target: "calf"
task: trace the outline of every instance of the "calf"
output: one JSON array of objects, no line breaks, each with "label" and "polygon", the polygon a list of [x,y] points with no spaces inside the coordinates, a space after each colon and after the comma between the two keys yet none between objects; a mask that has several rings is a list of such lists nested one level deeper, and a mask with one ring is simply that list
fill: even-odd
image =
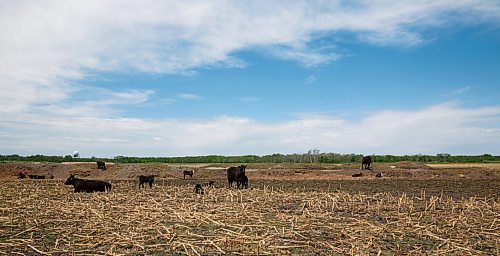
[{"label": "calf", "polygon": [[383,174],[381,173],[377,173],[376,176],[378,178],[382,178],[383,176]]},{"label": "calf", "polygon": [[106,165],[104,161],[96,161],[97,165],[97,168],[102,170],[106,170]]},{"label": "calf", "polygon": [[73,185],[74,189],[74,192],[85,192],[89,193],[94,192],[102,192],[111,191],[111,184],[107,182],[101,181],[91,180],[87,180],[76,178],[75,179],[74,175],[70,175],[70,177],[66,180],[64,184],[67,185]]},{"label": "calf", "polygon": [[45,175],[36,175],[28,174],[28,177],[31,179],[45,179]]},{"label": "calf", "polygon": [[363,169],[367,169],[369,170],[372,163],[372,160],[370,156],[364,156],[362,160],[362,171]]},{"label": "calf", "polygon": [[214,187],[215,185],[215,181],[208,181],[208,182],[202,185],[202,186],[209,187]]},{"label": "calf", "polygon": [[229,167],[227,170],[227,176],[229,188],[233,187],[232,186],[232,183],[236,181],[237,185],[238,189],[239,188],[241,181],[242,177],[245,176],[246,165],[239,165],[241,166],[233,167]]},{"label": "calf", "polygon": [[183,172],[184,180],[186,177],[186,175],[190,176],[191,180],[192,178],[192,177],[194,174],[194,170],[184,170]]},{"label": "calf", "polygon": [[194,192],[197,194],[201,194],[202,195],[204,194],[204,190],[201,184],[196,184],[194,188]]},{"label": "calf", "polygon": [[154,175],[145,176],[141,175],[138,177],[139,181],[139,189],[142,186],[144,189],[144,183],[148,183],[151,189],[152,187],[152,185],[154,181]]},{"label": "calf", "polygon": [[247,189],[248,187],[248,178],[246,175],[242,177],[239,184],[237,184],[238,186],[239,189],[239,185],[241,184],[241,187]]}]

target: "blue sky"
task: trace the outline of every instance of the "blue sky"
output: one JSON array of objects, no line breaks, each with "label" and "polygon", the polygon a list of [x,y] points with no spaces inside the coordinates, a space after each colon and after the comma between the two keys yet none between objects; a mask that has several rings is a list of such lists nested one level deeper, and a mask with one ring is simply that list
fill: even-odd
[{"label": "blue sky", "polygon": [[79,149],[82,156],[169,156],[219,154],[230,155],[248,154],[299,153],[315,148],[325,152],[376,154],[434,154],[444,152],[455,154],[500,154],[500,3],[496,1],[402,1],[395,4],[390,1],[279,1],[269,4],[216,1],[178,3],[174,1],[123,2],[77,1],[66,3],[49,1],[1,3],[0,26],[4,32],[0,37],[0,55],[4,61],[0,67],[0,154],[47,154],[64,155]]}]

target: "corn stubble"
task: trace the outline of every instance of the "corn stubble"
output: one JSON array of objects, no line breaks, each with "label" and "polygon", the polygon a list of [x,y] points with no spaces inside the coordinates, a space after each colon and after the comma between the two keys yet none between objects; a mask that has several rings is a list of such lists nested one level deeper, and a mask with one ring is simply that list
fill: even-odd
[{"label": "corn stubble", "polygon": [[480,198],[454,199],[445,195],[428,197],[423,190],[420,196],[394,195],[390,193],[366,194],[354,194],[341,191],[320,192],[286,191],[270,186],[255,187],[247,190],[230,190],[226,188],[206,189],[206,194],[201,196],[194,193],[191,185],[155,185],[153,189],[137,189],[132,182],[113,182],[113,191],[106,193],[73,193],[71,187],[62,185],[62,181],[8,181],[1,184],[0,197],[0,255],[247,255],[492,255],[499,255],[500,239],[499,233],[500,201],[496,198]]}]

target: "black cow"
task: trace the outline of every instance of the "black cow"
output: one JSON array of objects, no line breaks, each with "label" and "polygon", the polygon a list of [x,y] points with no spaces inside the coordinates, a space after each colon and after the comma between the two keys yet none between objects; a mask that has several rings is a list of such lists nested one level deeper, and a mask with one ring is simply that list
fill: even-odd
[{"label": "black cow", "polygon": [[370,156],[364,156],[362,160],[362,171],[363,169],[367,169],[369,170],[372,163],[372,160]]},{"label": "black cow", "polygon": [[144,189],[144,183],[148,183],[151,189],[152,187],[152,185],[154,181],[154,175],[144,176],[145,175],[141,175],[138,177],[139,181],[139,187],[141,187],[141,185]]},{"label": "black cow", "polygon": [[215,181],[211,181],[213,180],[209,181],[206,183],[201,186],[211,187],[214,187],[215,185]]},{"label": "black cow", "polygon": [[26,175],[23,173],[18,173],[17,175],[18,179],[22,179],[26,178]]},{"label": "black cow", "polygon": [[245,165],[239,165],[241,166],[233,167],[229,167],[227,170],[227,175],[229,186],[231,189],[233,181],[236,181],[237,185],[238,190],[239,189],[241,182],[242,179],[245,175],[245,170],[247,166]]},{"label": "black cow", "polygon": [[185,170],[184,169],[183,174],[185,180],[186,175],[190,176],[191,180],[192,178],[192,177],[194,174],[194,170]]},{"label": "black cow", "polygon": [[245,174],[241,179],[240,183],[241,181],[241,184],[242,188],[243,188],[247,189],[248,187],[248,178]]},{"label": "black cow", "polygon": [[45,175],[38,175],[28,174],[28,177],[31,179],[45,179]]},{"label": "black cow", "polygon": [[104,161],[98,161],[96,162],[97,164],[97,168],[102,170],[106,170],[106,165]]},{"label": "black cow", "polygon": [[204,194],[204,190],[201,184],[196,184],[194,188],[194,192],[197,194],[201,194],[202,195]]},{"label": "black cow", "polygon": [[361,173],[355,173],[357,174],[352,174],[352,177],[360,177],[364,175]]},{"label": "black cow", "polygon": [[383,174],[381,173],[377,173],[375,177],[380,178],[384,177],[383,176]]},{"label": "black cow", "polygon": [[73,185],[74,188],[74,192],[85,192],[89,193],[94,192],[102,192],[111,191],[111,184],[107,182],[94,180],[87,180],[76,178],[75,179],[74,175],[70,175],[70,177],[66,180],[64,184],[67,185]]}]

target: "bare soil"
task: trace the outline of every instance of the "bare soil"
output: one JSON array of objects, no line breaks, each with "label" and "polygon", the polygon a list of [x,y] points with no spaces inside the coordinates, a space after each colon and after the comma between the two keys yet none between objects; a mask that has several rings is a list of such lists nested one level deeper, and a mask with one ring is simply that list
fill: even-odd
[{"label": "bare soil", "polygon": [[[224,170],[230,165],[108,164],[108,170],[100,171],[94,163],[59,164],[45,163],[0,163],[0,255],[280,255],[500,255],[500,201],[498,192],[500,187],[500,164],[448,165],[426,165],[408,162],[375,164],[372,170],[361,170],[359,165],[271,164],[248,165],[250,188],[244,190],[228,189]],[[84,178],[110,181],[113,185],[112,191],[105,193],[73,193],[73,188],[62,184],[71,173]],[[137,175],[157,175],[152,189],[138,189],[136,180]],[[216,180],[215,188],[205,188],[205,195],[198,195],[193,192],[194,183],[204,183],[209,180]],[[18,172],[41,175],[52,174],[55,179],[45,180],[17,179]],[[182,171],[188,168],[196,170],[193,179],[183,179]],[[352,178],[353,173],[363,173],[362,177]],[[374,177],[381,171],[383,178]]]}]

